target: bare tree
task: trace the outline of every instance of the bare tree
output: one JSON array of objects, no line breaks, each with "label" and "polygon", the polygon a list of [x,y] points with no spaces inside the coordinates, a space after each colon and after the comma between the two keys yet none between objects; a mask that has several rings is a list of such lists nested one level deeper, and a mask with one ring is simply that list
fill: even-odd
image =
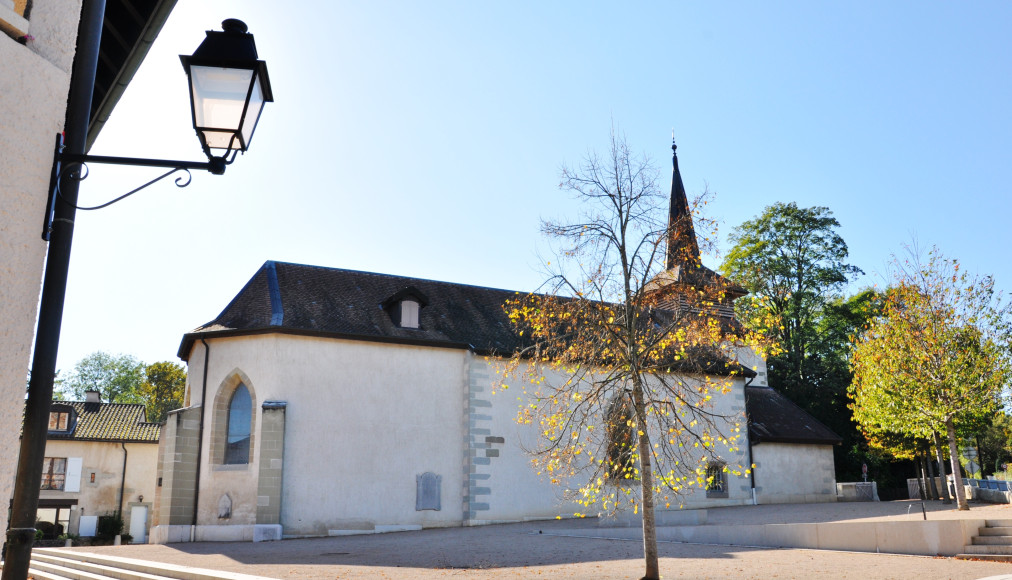
[{"label": "bare tree", "polygon": [[667,220],[658,173],[646,159],[633,158],[625,141],[613,134],[606,158],[590,153],[578,169],[563,168],[560,187],[575,194],[586,211],[577,223],[544,222],[543,232],[558,243],[559,259],[539,293],[519,297],[507,304],[508,314],[529,346],[510,360],[502,381],[517,378],[526,396],[517,421],[536,426],[540,436],[533,457],[538,470],[564,486],[575,501],[607,510],[629,507],[642,513],[646,578],[659,578],[654,504],[680,504],[685,492],[696,486],[716,488],[725,485],[726,473],[749,473],[751,466],[742,466],[738,444],[745,418],[719,402],[746,370],[736,362],[740,353],[751,352],[761,338],[747,333],[733,322],[731,301],[744,292],[702,265],[691,213],[674,157],[672,192]]}]

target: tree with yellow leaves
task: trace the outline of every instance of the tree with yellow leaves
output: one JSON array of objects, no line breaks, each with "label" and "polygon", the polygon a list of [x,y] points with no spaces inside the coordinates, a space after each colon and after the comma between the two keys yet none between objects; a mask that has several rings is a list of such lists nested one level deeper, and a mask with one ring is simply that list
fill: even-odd
[{"label": "tree with yellow leaves", "polygon": [[748,333],[733,320],[732,300],[745,292],[702,265],[692,217],[675,157],[668,219],[657,173],[645,159],[633,159],[625,142],[613,134],[608,156],[588,155],[577,170],[563,168],[561,188],[574,193],[588,211],[578,223],[544,222],[542,231],[560,244],[558,262],[540,293],[521,296],[505,305],[508,315],[529,346],[511,358],[502,379],[517,378],[525,394],[517,421],[536,426],[540,436],[533,456],[537,469],[565,487],[579,503],[608,511],[627,507],[642,513],[646,578],[659,578],[654,510],[656,502],[679,505],[682,495],[694,487],[721,486],[727,472],[740,476],[752,467],[725,458],[743,458],[738,444],[744,430],[744,416],[723,398],[752,371],[739,364],[739,355],[754,356],[761,337]]}]

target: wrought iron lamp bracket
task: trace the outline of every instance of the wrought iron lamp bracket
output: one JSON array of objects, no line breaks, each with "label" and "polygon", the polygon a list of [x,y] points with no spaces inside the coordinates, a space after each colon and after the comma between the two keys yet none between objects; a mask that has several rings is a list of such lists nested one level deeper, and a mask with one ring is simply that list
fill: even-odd
[{"label": "wrought iron lamp bracket", "polygon": [[[180,175],[174,180],[176,187],[187,187],[192,180],[190,170],[205,170],[216,175],[223,174],[226,167],[234,161],[238,150],[227,151],[220,157],[209,155],[207,162],[165,160],[64,153],[64,139],[62,134],[57,134],[52,172],[41,239],[49,242],[55,216],[57,199],[81,210],[95,210],[107,207],[177,172],[185,172],[186,176]],[[167,168],[169,171],[142,185],[108,202],[96,206],[86,207],[79,206],[63,197],[60,191],[60,182],[69,171],[70,178],[80,181],[88,177],[88,163]]]}]

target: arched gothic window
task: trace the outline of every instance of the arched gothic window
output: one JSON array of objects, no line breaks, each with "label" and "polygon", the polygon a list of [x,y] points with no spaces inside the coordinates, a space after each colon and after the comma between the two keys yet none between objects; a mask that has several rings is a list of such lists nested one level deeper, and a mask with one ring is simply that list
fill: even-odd
[{"label": "arched gothic window", "polygon": [[634,426],[635,419],[632,403],[625,394],[612,402],[606,414],[607,452],[607,476],[613,482],[630,482],[637,479],[637,455],[636,451],[638,442]]},{"label": "arched gothic window", "polygon": [[240,382],[232,394],[228,407],[228,413],[227,434],[225,446],[224,464],[248,464],[250,452],[252,403],[248,389]]}]

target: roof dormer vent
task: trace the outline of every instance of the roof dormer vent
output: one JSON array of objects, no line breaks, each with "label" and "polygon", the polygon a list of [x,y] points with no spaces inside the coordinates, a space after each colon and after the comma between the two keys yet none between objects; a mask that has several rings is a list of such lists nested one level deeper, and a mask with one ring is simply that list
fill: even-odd
[{"label": "roof dormer vent", "polygon": [[399,305],[399,317],[398,325],[403,328],[419,328],[419,318],[420,304],[415,300],[407,298],[400,301]]},{"label": "roof dormer vent", "polygon": [[382,303],[383,309],[387,311],[396,325],[402,328],[416,329],[420,328],[420,310],[428,304],[428,299],[423,293],[413,286],[409,286],[397,292]]}]

